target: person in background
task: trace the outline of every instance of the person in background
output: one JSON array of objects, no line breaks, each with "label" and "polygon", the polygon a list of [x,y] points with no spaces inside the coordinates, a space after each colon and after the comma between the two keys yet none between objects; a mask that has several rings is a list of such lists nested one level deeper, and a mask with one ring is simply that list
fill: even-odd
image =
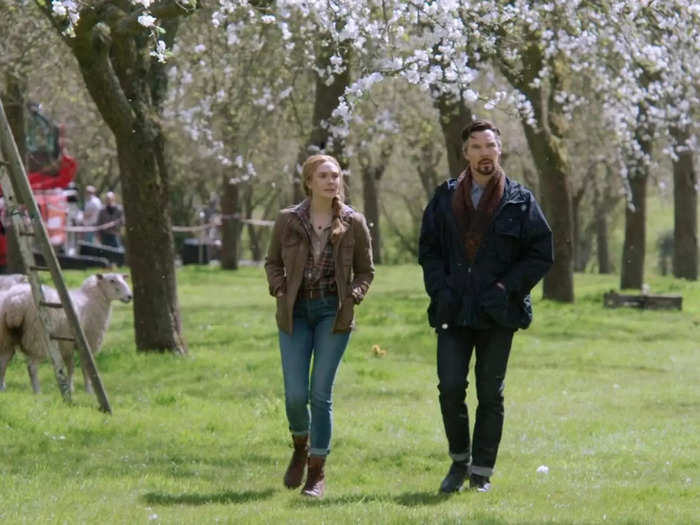
[{"label": "person in background", "polygon": [[[100,211],[103,207],[102,202],[96,193],[96,189],[92,184],[85,187],[85,199],[84,210],[82,216],[82,224],[85,226],[93,227],[97,226]],[[95,239],[95,231],[87,231],[83,237],[85,241],[93,243]]]},{"label": "person in background", "polygon": [[123,211],[121,206],[117,204],[114,192],[110,191],[105,194],[105,205],[100,211],[98,217],[98,227],[107,224],[112,224],[107,228],[99,230],[100,242],[105,245],[121,249],[122,245],[120,235],[121,226],[123,225]]},{"label": "person in background", "polygon": [[270,293],[277,301],[276,321],[278,327],[284,385],[286,413],[293,442],[294,451],[283,480],[288,489],[300,486],[308,462],[308,471],[302,494],[313,497],[322,497],[325,490],[325,460],[330,451],[332,424],[332,391],[336,373],[347,345],[354,322],[354,306],[360,303],[367,292],[374,275],[370,235],[364,216],[343,203],[344,196],[342,171],[336,159],[326,155],[313,155],[306,160],[302,168],[302,181],[308,198],[294,206],[281,210],[275,223],[265,265]]},{"label": "person in background", "polygon": [[[463,152],[468,168],[456,179],[450,179],[437,188],[424,213],[419,241],[419,262],[423,270],[425,287],[430,299],[428,311],[429,323],[437,331],[437,366],[439,401],[452,464],[440,487],[441,493],[459,492],[468,476],[470,488],[483,492],[489,491],[502,433],[504,418],[504,383],[508,359],[515,330],[528,327],[532,319],[530,291],[553,264],[552,232],[533,194],[518,183],[508,178],[499,164],[501,152],[500,131],[490,122],[478,119],[462,131]],[[473,351],[475,355],[475,374],[477,405],[473,434],[471,441],[466,395],[468,368]]]}]

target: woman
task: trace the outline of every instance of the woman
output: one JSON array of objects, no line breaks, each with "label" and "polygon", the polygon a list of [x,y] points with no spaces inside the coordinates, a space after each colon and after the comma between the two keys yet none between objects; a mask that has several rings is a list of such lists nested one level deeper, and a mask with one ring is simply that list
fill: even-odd
[{"label": "woman", "polygon": [[354,305],[362,302],[374,275],[369,231],[364,216],[343,203],[344,196],[342,171],[336,159],[326,155],[313,155],[306,160],[302,169],[302,181],[308,198],[295,206],[281,210],[275,224],[265,266],[271,295],[277,299],[277,319],[284,381],[286,412],[295,450],[283,479],[288,489],[300,486],[308,463],[308,475],[301,493],[313,497],[322,497],[325,489],[324,464],[330,449],[332,422],[332,389],[336,373],[348,342],[353,325]]}]

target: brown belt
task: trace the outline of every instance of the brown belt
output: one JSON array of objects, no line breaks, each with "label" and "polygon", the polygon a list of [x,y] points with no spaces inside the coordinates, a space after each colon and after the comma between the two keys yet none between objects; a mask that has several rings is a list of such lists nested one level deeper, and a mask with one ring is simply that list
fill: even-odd
[{"label": "brown belt", "polygon": [[300,290],[298,297],[300,299],[312,300],[316,299],[327,298],[334,298],[337,296],[337,292],[334,290]]}]

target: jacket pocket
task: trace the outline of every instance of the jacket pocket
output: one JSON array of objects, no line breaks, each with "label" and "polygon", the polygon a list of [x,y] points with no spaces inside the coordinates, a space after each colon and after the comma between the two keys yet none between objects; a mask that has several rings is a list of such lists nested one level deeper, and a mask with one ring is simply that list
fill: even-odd
[{"label": "jacket pocket", "polygon": [[520,228],[521,228],[520,222],[516,217],[508,216],[497,218],[494,224],[494,247],[497,257],[504,262],[512,262],[517,256],[519,242],[521,234]]},{"label": "jacket pocket", "polygon": [[344,266],[352,266],[353,261],[354,257],[354,249],[355,247],[354,242],[346,242],[341,243],[340,248],[340,255],[341,261]]},{"label": "jacket pocket", "polygon": [[339,257],[340,261],[340,267],[342,272],[341,279],[347,287],[346,293],[350,296],[353,281],[354,271],[353,273],[354,250],[354,244],[348,244],[341,244]]},{"label": "jacket pocket", "polygon": [[342,301],[334,323],[334,332],[347,332],[353,329],[354,325],[354,303],[351,297],[343,301]]},{"label": "jacket pocket", "polygon": [[302,243],[304,239],[300,233],[293,230],[288,230],[283,238],[281,242],[282,247],[293,247],[297,246]]},{"label": "jacket pocket", "polygon": [[286,332],[290,332],[288,309],[287,295],[285,294],[280,297],[276,297],[276,319],[278,327],[282,330]]},{"label": "jacket pocket", "polygon": [[281,242],[281,256],[286,268],[292,267],[298,254],[299,248],[305,240],[299,233],[290,230],[284,237]]}]

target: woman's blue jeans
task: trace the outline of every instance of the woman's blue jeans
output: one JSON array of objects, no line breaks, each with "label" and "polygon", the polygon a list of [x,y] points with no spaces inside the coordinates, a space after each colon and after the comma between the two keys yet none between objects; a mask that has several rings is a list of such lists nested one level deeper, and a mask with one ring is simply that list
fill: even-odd
[{"label": "woman's blue jeans", "polygon": [[279,336],[285,391],[285,405],[290,430],[293,435],[304,435],[310,432],[310,455],[325,456],[329,453],[332,428],[332,391],[335,377],[351,333],[333,333],[332,328],[336,317],[338,300],[336,296],[329,296],[320,299],[296,300],[293,313],[293,334],[279,331]]}]

